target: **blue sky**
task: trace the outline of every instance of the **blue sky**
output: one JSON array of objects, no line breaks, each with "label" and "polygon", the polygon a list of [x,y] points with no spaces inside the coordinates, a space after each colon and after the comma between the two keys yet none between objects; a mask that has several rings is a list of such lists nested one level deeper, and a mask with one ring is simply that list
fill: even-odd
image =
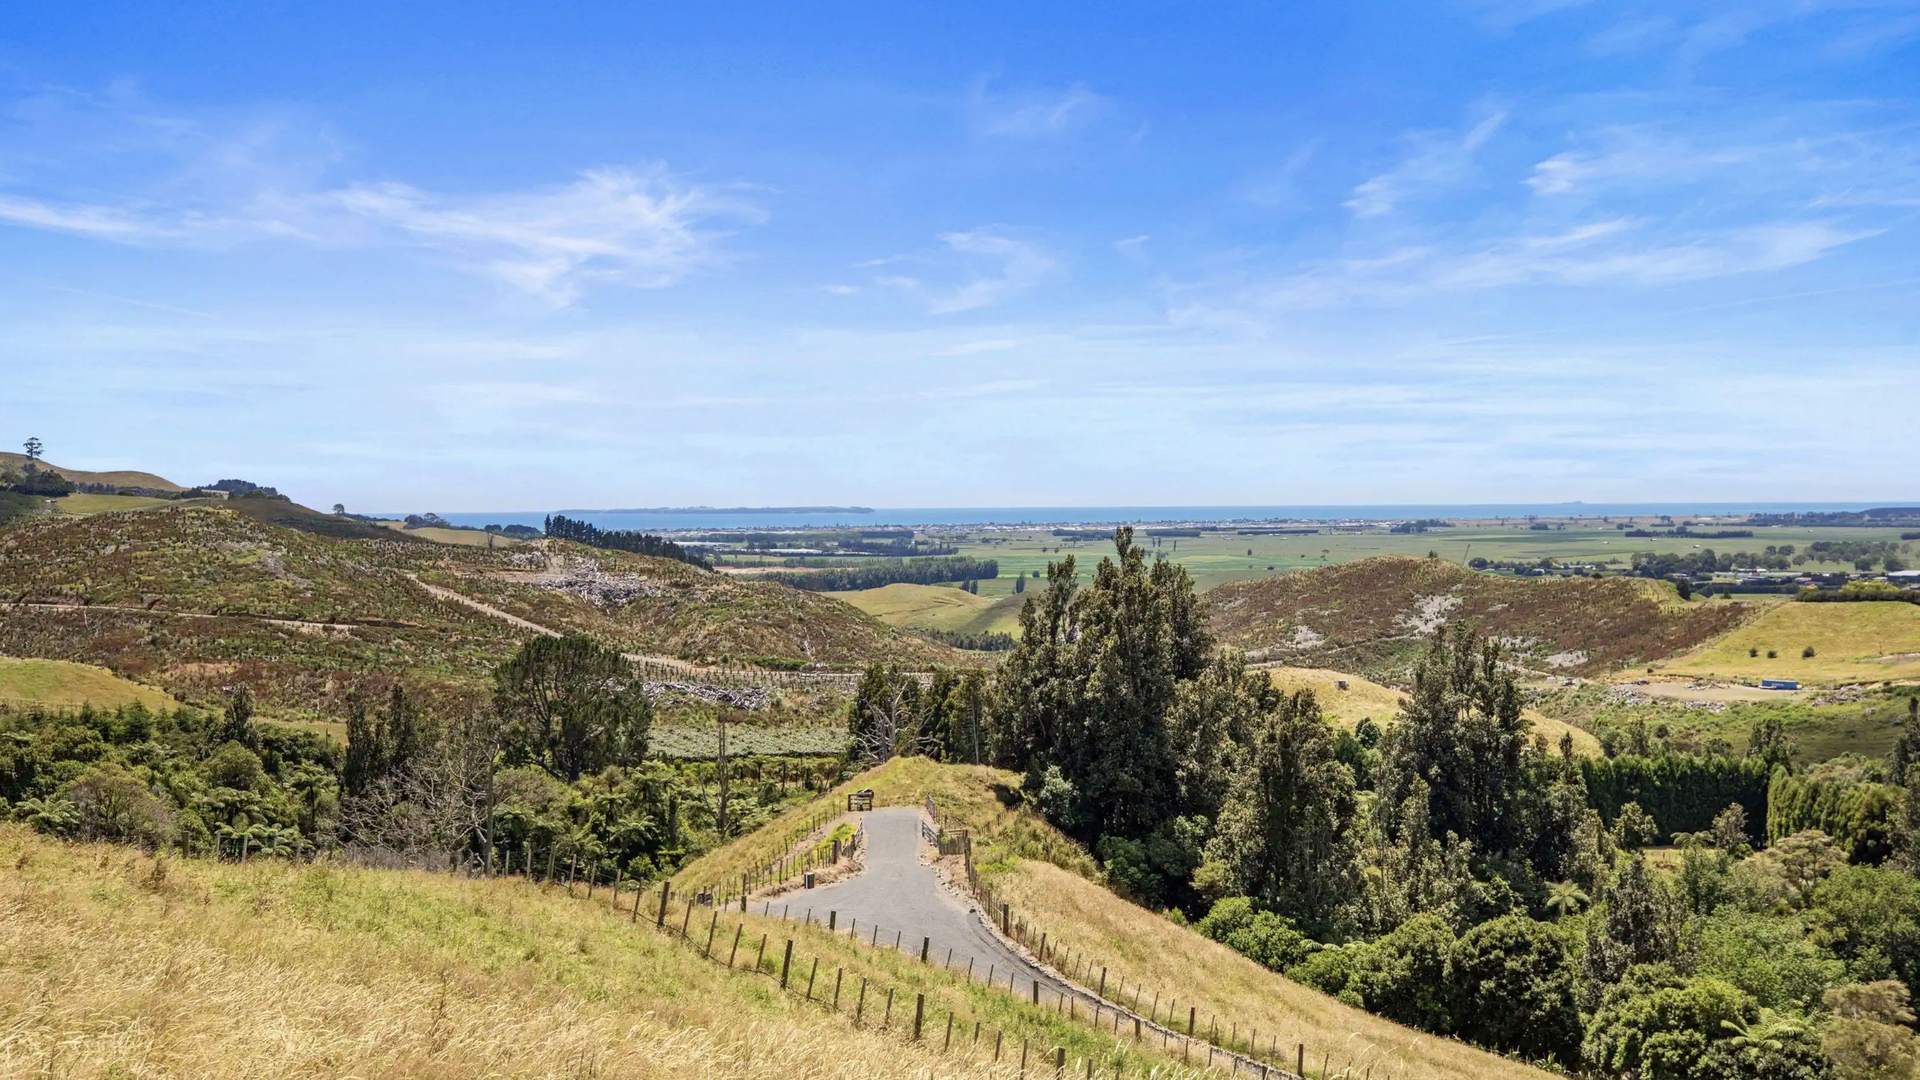
[{"label": "blue sky", "polygon": [[1916,498],[1920,423],[1920,1],[1461,0],[1455,3],[596,5],[432,3],[87,4],[13,0],[0,19],[0,434],[45,439],[50,459],[80,468],[145,467],[188,482],[235,475],[277,485],[309,503],[382,510],[848,502],[887,506]]}]

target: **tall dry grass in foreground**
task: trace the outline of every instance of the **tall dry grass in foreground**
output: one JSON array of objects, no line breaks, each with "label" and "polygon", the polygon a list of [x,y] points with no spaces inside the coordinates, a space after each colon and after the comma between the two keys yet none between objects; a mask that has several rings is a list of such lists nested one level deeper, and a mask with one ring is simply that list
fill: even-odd
[{"label": "tall dry grass in foreground", "polygon": [[0,826],[0,1077],[435,1077],[736,1077],[745,1080],[864,1080],[910,1076],[1007,1077],[1011,1070],[903,1044],[904,1030],[876,1031],[780,992],[771,980],[731,972],[702,960],[697,950],[627,922],[602,907],[518,881],[470,881],[435,875],[260,862],[246,867],[152,858],[119,846],[54,844],[12,826]]}]

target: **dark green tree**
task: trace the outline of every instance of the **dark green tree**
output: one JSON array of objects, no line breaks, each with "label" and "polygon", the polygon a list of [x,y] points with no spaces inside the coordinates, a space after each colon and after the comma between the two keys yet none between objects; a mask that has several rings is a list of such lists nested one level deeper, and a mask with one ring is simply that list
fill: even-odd
[{"label": "dark green tree", "polygon": [[1507,915],[1475,926],[1460,938],[1449,965],[1449,982],[1455,989],[1455,1033],[1481,1045],[1534,1058],[1549,1058],[1571,1067],[1579,1062],[1581,1026],[1575,995],[1576,978],[1566,946],[1553,926],[1516,915]]},{"label": "dark green tree", "polygon": [[509,763],[530,762],[571,781],[611,765],[636,766],[645,759],[652,712],[640,674],[622,654],[583,635],[533,638],[494,671],[494,707],[505,724],[504,741]]},{"label": "dark green tree", "polygon": [[1226,893],[1249,896],[1290,918],[1314,937],[1338,937],[1350,919],[1349,907],[1360,888],[1356,823],[1357,799],[1352,771],[1336,755],[1337,740],[1310,693],[1303,692],[1276,700],[1265,714],[1255,717],[1243,760],[1237,763],[1207,851],[1209,863],[1218,867]]},{"label": "dark green tree", "polygon": [[1428,827],[1436,840],[1452,834],[1470,842],[1485,855],[1512,855],[1522,842],[1526,808],[1523,790],[1530,723],[1522,715],[1521,697],[1511,672],[1501,666],[1499,648],[1464,625],[1437,631],[1414,674],[1414,692],[1382,742],[1383,756],[1375,786],[1390,809],[1407,800],[1418,780],[1426,785],[1429,802]]}]

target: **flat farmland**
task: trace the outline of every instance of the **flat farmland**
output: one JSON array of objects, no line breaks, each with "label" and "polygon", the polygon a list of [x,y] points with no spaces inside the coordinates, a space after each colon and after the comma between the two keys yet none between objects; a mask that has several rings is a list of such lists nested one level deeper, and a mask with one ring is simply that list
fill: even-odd
[{"label": "flat farmland", "polygon": [[[1614,527],[1589,520],[1541,531],[1529,528],[1527,523],[1472,522],[1422,533],[1391,533],[1381,529],[1291,535],[1245,534],[1233,529],[1205,532],[1199,536],[1155,537],[1138,528],[1136,536],[1154,554],[1163,555],[1186,568],[1202,592],[1230,581],[1253,579],[1386,554],[1424,556],[1431,552],[1459,565],[1478,557],[1495,562],[1534,562],[1547,557],[1563,563],[1595,563],[1624,569],[1636,552],[1687,553],[1699,550],[1760,552],[1770,545],[1792,545],[1802,552],[1815,541],[1901,541],[1899,529],[1758,527],[1752,537],[1717,539],[1686,537],[1628,537]],[[1013,592],[1013,577],[1026,575],[1031,589],[1035,570],[1044,578],[1046,565],[1071,553],[1088,569],[1113,550],[1108,540],[1058,538],[1046,529],[926,534],[927,538],[957,542],[961,554],[998,561],[1001,577],[980,582],[981,596],[1000,596]],[[1851,570],[1851,563],[1809,561],[1799,570]],[[1653,527],[1649,521],[1635,520],[1634,527]]]}]

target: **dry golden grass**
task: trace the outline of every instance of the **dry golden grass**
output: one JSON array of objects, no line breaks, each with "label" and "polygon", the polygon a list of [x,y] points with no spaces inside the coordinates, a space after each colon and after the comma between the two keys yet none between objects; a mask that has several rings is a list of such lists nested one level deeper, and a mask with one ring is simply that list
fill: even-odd
[{"label": "dry golden grass", "polygon": [[[992,1067],[956,1042],[951,1053],[907,1044],[907,1011],[897,1001],[890,1030],[876,1030],[877,995],[869,998],[865,1026],[854,1025],[849,1001],[836,1013],[774,982],[702,959],[703,934],[690,944],[630,923],[622,910],[520,881],[474,881],[427,874],[260,862],[246,867],[152,858],[119,846],[54,844],[13,826],[0,828],[0,1076],[71,1077],[574,1077],[907,1078],[927,1075],[1007,1077],[1014,1066]],[[912,994],[928,993],[930,1023],[953,1011],[969,1033],[975,1017],[1039,1047],[1066,1046],[1070,1061],[1095,1060],[1095,1075],[1141,1075],[1165,1060],[903,956],[770,920],[730,916],[755,932],[797,937],[799,953]]]},{"label": "dry golden grass", "polygon": [[1062,948],[1090,955],[1107,970],[1109,997],[1120,995],[1131,1006],[1136,989],[1141,992],[1140,1012],[1153,1010],[1156,994],[1163,1019],[1172,999],[1178,999],[1178,1016],[1184,1022],[1189,1006],[1198,1006],[1198,1025],[1204,1032],[1215,1015],[1223,1037],[1236,1025],[1242,1039],[1255,1030],[1263,1047],[1276,1035],[1281,1046],[1305,1043],[1312,1076],[1327,1055],[1335,1077],[1346,1066],[1356,1078],[1372,1066],[1372,1075],[1439,1080],[1543,1080],[1551,1074],[1469,1046],[1400,1026],[1285,979],[1218,943],[1115,896],[1103,886],[1049,864],[1024,861],[994,879],[997,894]]}]

